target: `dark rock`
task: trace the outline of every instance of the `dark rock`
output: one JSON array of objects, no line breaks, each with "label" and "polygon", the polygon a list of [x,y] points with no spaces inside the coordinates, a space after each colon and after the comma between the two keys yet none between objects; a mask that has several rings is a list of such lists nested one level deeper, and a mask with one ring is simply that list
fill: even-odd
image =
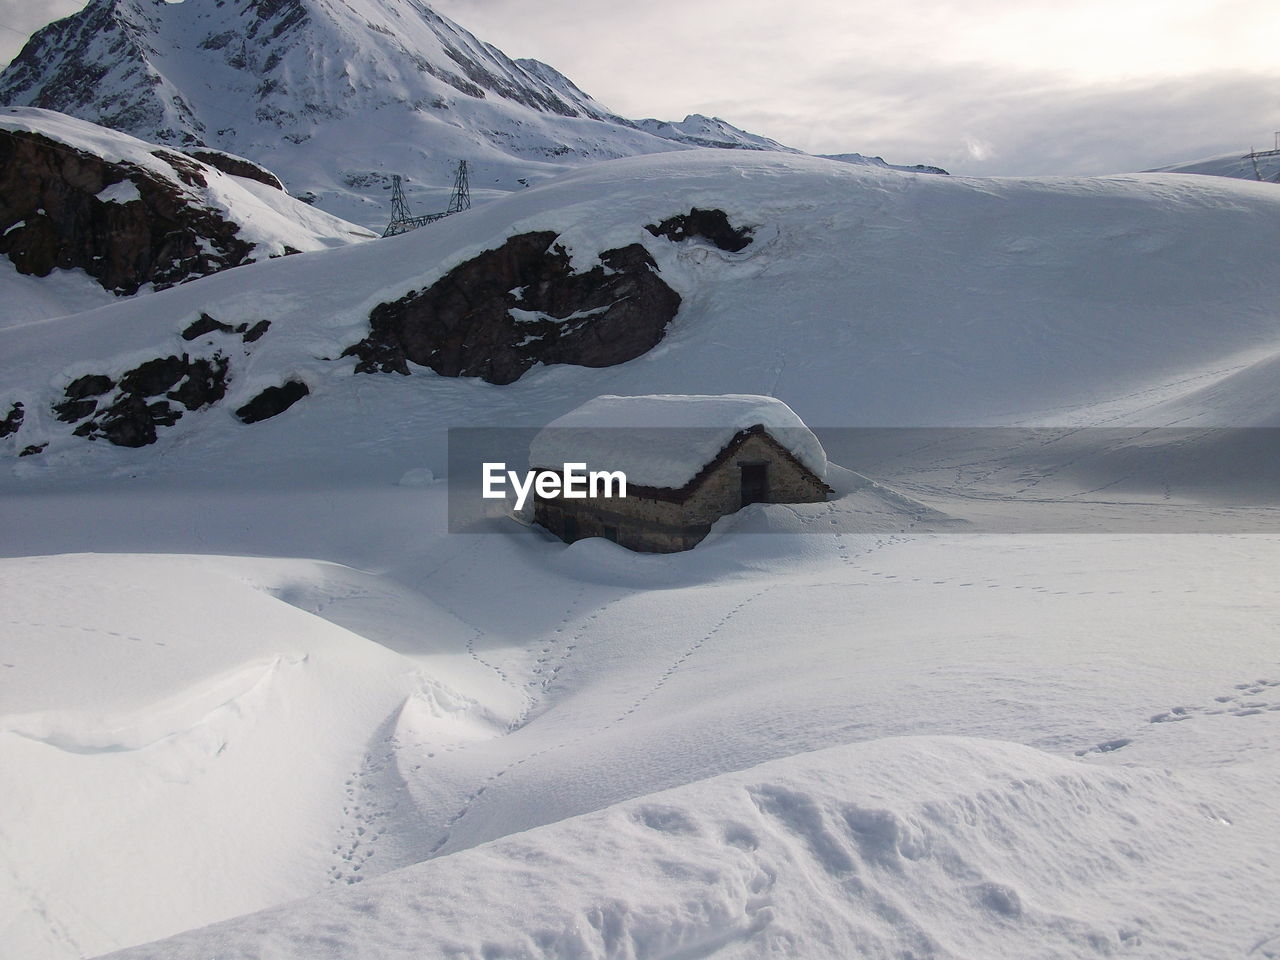
[{"label": "dark rock", "polygon": [[750,227],[735,228],[731,225],[726,214],[718,209],[704,210],[694,207],[689,214],[670,217],[658,224],[648,224],[645,229],[655,236],[664,236],[676,242],[695,237],[706,239],[722,250],[736,253],[752,243]]},{"label": "dark rock", "polygon": [[0,439],[15,434],[21,427],[24,417],[24,406],[22,402],[14,402],[5,418],[0,419]]},{"label": "dark rock", "polygon": [[167,394],[167,397],[183,404],[187,410],[194,410],[217,402],[225,396],[228,370],[228,360],[218,353],[212,360],[200,358],[189,362],[186,369],[186,378],[177,389]]},{"label": "dark rock", "polygon": [[285,191],[284,185],[274,173],[247,159],[219,151],[206,148],[204,149],[189,149],[185,152],[196,159],[227,174],[257,181],[280,191]]},{"label": "dark rock", "polygon": [[[158,427],[173,426],[184,414],[169,401],[176,401],[188,410],[195,410],[217,402],[225,396],[230,361],[220,353],[209,359],[171,356],[148,361],[122,375],[117,393],[104,407],[95,399],[75,399],[82,394],[103,394],[116,385],[104,375],[91,375],[72,382],[65,391],[70,399],[53,407],[60,420],[71,423],[91,416],[72,431],[73,435],[90,439],[103,438],[116,445],[136,448],[155,442]],[[163,399],[150,399],[161,394],[165,395]]]},{"label": "dark rock", "polygon": [[256,342],[259,339],[266,333],[270,326],[270,321],[265,319],[257,322],[246,330],[241,331],[243,342],[248,343]]},{"label": "dark rock", "polygon": [[642,355],[660,341],[680,305],[680,297],[660,279],[656,263],[639,243],[601,253],[602,264],[580,274],[573,274],[568,255],[552,232],[534,232],[511,237],[499,248],[487,251],[453,269],[428,289],[376,306],[370,315],[371,335],[342,354],[358,357],[357,372],[409,372],[409,361],[448,376],[474,376],[499,385],[513,382],[536,363],[565,363],[593,367],[613,366]]},{"label": "dark rock", "polygon": [[[144,168],[128,163],[114,163],[31,132],[0,130],[0,254],[8,257],[20,273],[45,277],[55,268],[82,269],[109,291],[130,295],[149,282],[161,288],[248,262],[254,247],[237,237],[240,227],[211,209],[193,203],[178,184]],[[192,183],[203,179],[201,164],[186,156],[161,150],[156,154],[174,167],[176,175]],[[138,191],[139,199],[124,203],[100,200],[98,196],[106,187],[129,181]]]},{"label": "dark rock", "polygon": [[243,423],[250,424],[271,418],[285,411],[299,400],[308,395],[310,391],[306,384],[296,380],[291,380],[280,386],[268,387],[243,406],[235,411],[236,415]]},{"label": "dark rock", "polygon": [[115,445],[136,448],[156,442],[157,435],[151,411],[145,399],[135,395],[127,395],[110,407],[102,421],[97,424],[96,433],[102,436]]},{"label": "dark rock", "polygon": [[151,422],[156,425],[173,426],[182,416],[181,412],[173,409],[167,401],[161,400],[147,404],[147,411],[151,418]]},{"label": "dark rock", "polygon": [[25,447],[19,452],[18,457],[24,457],[41,453],[48,445],[47,441],[45,443],[29,445]]},{"label": "dark rock", "polygon": [[65,389],[64,393],[68,399],[75,400],[99,396],[107,392],[115,387],[115,383],[111,378],[104,375],[85,375],[71,382]]},{"label": "dark rock", "polygon": [[188,358],[184,357],[171,356],[148,361],[124,375],[120,384],[122,392],[147,397],[161,394],[173,387],[186,373]]},{"label": "dark rock", "polygon": [[83,399],[81,400],[70,400],[54,405],[53,410],[58,420],[64,422],[76,422],[93,414],[97,406],[97,399]]},{"label": "dark rock", "polygon": [[201,164],[190,157],[170,151],[161,149],[151,150],[151,155],[166,162],[173,169],[180,180],[189,186],[198,187],[206,187],[208,183]]},{"label": "dark rock", "polygon": [[233,328],[229,325],[216,320],[205,313],[201,313],[197,320],[193,321],[181,334],[182,338],[188,342],[210,333],[215,332],[230,333],[234,332]]}]

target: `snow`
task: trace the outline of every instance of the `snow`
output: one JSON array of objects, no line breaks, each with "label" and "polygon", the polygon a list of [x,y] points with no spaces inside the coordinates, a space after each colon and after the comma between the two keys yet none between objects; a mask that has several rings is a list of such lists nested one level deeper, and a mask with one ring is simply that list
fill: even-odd
[{"label": "snow", "polygon": [[589,470],[623,471],[629,484],[677,489],[689,482],[740,432],[758,425],[820,479],[826,476],[827,458],[820,442],[786,404],[772,397],[740,395],[657,395],[624,397],[607,395],[595,398],[557,419],[537,434],[530,447],[531,466],[561,468],[564,463],[585,462]]},{"label": "snow", "polygon": [[[299,375],[312,387],[274,453],[303,471],[330,469],[323,452],[335,445],[392,471],[421,465],[445,474],[445,426],[543,426],[599,394],[752,394],[778,397],[812,427],[1026,425],[1269,425],[1280,421],[1274,393],[1228,382],[1253,367],[1259,381],[1280,352],[1272,305],[1280,299],[1280,277],[1257,269],[1252,253],[1273,243],[1280,197],[1268,184],[1166,174],[1090,179],[987,180],[911,175],[768,152],[690,151],[602,163],[400,237],[253,264],[129,302],[0,335],[0,403],[21,401],[32,414],[18,439],[51,444],[44,455],[89,471],[181,469],[190,438],[244,452],[197,468],[236,473],[239,456],[261,457],[258,446],[278,431],[269,421],[248,430],[218,410],[188,416],[161,434],[162,458],[142,458],[71,436],[72,425],[34,416],[59,401],[64,383],[87,372],[119,374],[154,356],[213,354],[217,338],[188,343],[178,335],[203,312],[228,325],[272,320],[271,332],[236,359],[224,409],[236,409],[263,387]],[[405,380],[351,375],[352,361],[331,359],[366,335],[371,308],[428,286],[455,266],[519,232],[558,230],[576,269],[589,270],[602,250],[640,242],[682,299],[681,310],[656,349],[616,369],[539,366],[507,388],[419,373]],[[692,206],[724,209],[732,223],[756,227],[756,240],[738,254],[652,236],[643,228]],[[29,458],[8,470],[44,471]]]},{"label": "snow", "polygon": [[118,183],[110,185],[96,195],[97,199],[106,202],[111,202],[123,204],[141,199],[141,195],[136,185],[131,180],[125,180]]},{"label": "snow", "polygon": [[[959,737],[889,738],[803,754],[629,801],[407,869],[393,877],[114,957],[198,960],[215,944],[220,958],[333,956],[383,958],[412,956],[416,944],[431,943],[441,956],[546,958],[839,956],[1058,957],[1122,953],[1134,956],[1176,955],[1188,941],[1202,957],[1226,957],[1243,942],[1222,931],[1248,922],[1274,872],[1253,855],[1266,827],[1259,821],[1231,823],[1214,801],[1208,777],[1153,770],[1081,765],[1013,744]],[[1227,908],[1218,931],[1206,933],[1195,919],[1204,908],[1196,881],[1225,882],[1201,875],[1196,866],[1225,855],[1241,857],[1241,868],[1220,891],[1245,898]],[[1133,900],[1135,890],[1168,921],[1155,924]]]},{"label": "snow", "polygon": [[1206,175],[1274,183],[1280,182],[1280,148],[1273,150],[1268,147],[1260,151],[1261,155],[1253,156],[1253,150],[1233,154],[1221,155],[1166,166],[1151,172],[1161,172]]},{"label": "snow", "polygon": [[0,291],[3,295],[4,306],[0,313],[0,328],[84,312],[116,301],[118,298],[91,278],[82,270],[68,270],[56,267],[47,277],[42,278],[19,273],[8,257],[0,257]]},{"label": "snow", "polygon": [[[1280,956],[1274,901],[1280,882],[1280,666],[1276,652],[1276,474],[1218,427],[1275,425],[1279,276],[1256,269],[1256,250],[1273,247],[1280,199],[1270,185],[1204,177],[1002,180],[927,177],[790,155],[692,150],[600,164],[401,237],[258,263],[123,303],[0,331],[0,413],[23,401],[28,419],[4,445],[0,495],[0,944],[25,960],[88,957],[348,960],[435,957],[676,958],[825,957],[1230,958]],[[754,506],[722,520],[694,551],[642,556],[596,538],[571,545],[498,517],[480,533],[449,533],[447,427],[540,427],[602,395],[735,394],[774,398],[808,423],[830,456],[828,503]],[[614,369],[543,366],[505,387],[432,375],[354,376],[339,351],[366,333],[368,313],[520,231],[553,228],[583,269],[605,248],[641,242],[683,300],[662,344]],[[90,372],[116,375],[150,357],[215,351],[219,338],[180,339],[201,310],[229,325],[271,318],[268,334],[236,349],[227,401],[185,417],[140,451],[86,443],[50,413],[67,381]],[[739,254],[652,237],[642,227],[695,206],[722,209],[757,238]],[[1196,486],[1134,470],[1133,459],[1089,457],[1098,426],[1122,452],[1169,446],[1200,471]],[[244,427],[227,411],[287,376],[304,376],[313,393],[281,417]],[[950,426],[946,440],[879,447],[838,427]],[[1009,449],[968,443],[970,427],[1056,426]],[[1139,534],[1125,523],[1192,529],[1231,516],[1232,534]],[[1223,506],[1232,473],[1257,474],[1244,502]],[[47,440],[45,453],[17,459],[16,449]]]},{"label": "snow", "polygon": [[678,142],[703,147],[778,151],[792,153],[802,152],[781,144],[774,140],[747,132],[717,117],[709,117],[693,113],[680,122],[666,122],[653,119],[645,119],[637,121],[639,128],[658,136]]}]

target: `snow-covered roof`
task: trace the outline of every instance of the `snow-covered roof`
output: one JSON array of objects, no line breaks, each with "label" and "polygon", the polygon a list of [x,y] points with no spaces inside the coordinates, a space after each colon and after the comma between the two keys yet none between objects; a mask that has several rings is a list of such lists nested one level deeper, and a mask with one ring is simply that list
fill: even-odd
[{"label": "snow-covered roof", "polygon": [[589,401],[549,424],[535,436],[530,449],[530,464],[536,467],[559,469],[564,463],[585,462],[589,470],[622,470],[631,485],[677,489],[692,480],[741,431],[758,425],[820,479],[826,477],[827,455],[817,438],[785,403],[772,397],[749,395],[675,395],[619,396],[605,395]]}]

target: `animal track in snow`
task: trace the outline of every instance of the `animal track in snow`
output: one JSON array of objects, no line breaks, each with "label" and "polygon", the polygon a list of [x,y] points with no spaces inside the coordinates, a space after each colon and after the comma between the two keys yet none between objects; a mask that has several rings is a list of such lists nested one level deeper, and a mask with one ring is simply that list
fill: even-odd
[{"label": "animal track in snow", "polygon": [[389,812],[384,806],[374,782],[394,760],[395,741],[393,737],[385,737],[381,743],[388,749],[386,753],[372,752],[366,755],[360,770],[351,775],[344,783],[344,792],[342,836],[332,851],[339,859],[329,870],[331,883],[357,884],[365,879],[364,871],[368,861],[374,857],[377,850],[377,842],[385,832]]},{"label": "animal track in snow", "polygon": [[1258,699],[1258,695],[1268,692],[1269,688],[1280,687],[1280,680],[1259,679],[1255,681],[1235,684],[1233,693],[1221,695],[1214,698],[1215,707],[1177,706],[1151,717],[1149,722],[1154,723],[1180,722],[1196,715],[1217,715],[1250,716],[1269,711],[1280,711],[1280,703]]},{"label": "animal track in snow", "polygon": [[[1254,681],[1234,684],[1233,693],[1216,696],[1212,707],[1179,705],[1149,717],[1148,724],[1162,724],[1182,722],[1200,716],[1226,715],[1244,717],[1280,711],[1280,700],[1272,701],[1258,699],[1258,695],[1272,688],[1280,688],[1280,680],[1260,679]],[[1076,751],[1076,757],[1096,753],[1107,753],[1124,748],[1134,742],[1130,736],[1107,741]]]}]

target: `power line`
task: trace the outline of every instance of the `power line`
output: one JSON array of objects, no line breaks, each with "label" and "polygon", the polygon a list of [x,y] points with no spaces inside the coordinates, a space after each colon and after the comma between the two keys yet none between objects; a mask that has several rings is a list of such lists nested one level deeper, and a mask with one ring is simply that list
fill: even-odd
[{"label": "power line", "polygon": [[458,160],[455,170],[454,185],[447,208],[444,212],[415,216],[411,216],[402,185],[402,177],[398,174],[392,175],[392,218],[384,232],[383,237],[398,235],[418,228],[469,208],[470,202],[467,160]]}]

